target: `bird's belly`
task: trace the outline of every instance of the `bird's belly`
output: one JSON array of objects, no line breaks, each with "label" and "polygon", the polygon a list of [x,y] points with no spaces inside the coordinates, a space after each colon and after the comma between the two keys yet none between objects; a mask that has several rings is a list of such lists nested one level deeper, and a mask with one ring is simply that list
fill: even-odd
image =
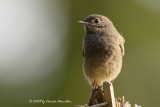
[{"label": "bird's belly", "polygon": [[[91,84],[95,81],[101,82],[99,83],[101,84],[105,81],[111,81],[115,79],[118,75],[120,72],[122,64],[122,57],[116,57],[115,55],[111,55],[111,56],[104,58],[106,57],[101,58],[103,57],[86,58],[84,58],[84,63],[82,64],[84,64],[83,68],[84,70],[84,74],[86,78],[90,83]],[[100,59],[102,58],[103,60]]]}]

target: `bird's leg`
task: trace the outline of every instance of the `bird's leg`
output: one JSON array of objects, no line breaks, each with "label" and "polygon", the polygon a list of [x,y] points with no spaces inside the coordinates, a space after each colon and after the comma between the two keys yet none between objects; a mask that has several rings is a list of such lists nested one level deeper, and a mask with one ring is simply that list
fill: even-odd
[{"label": "bird's leg", "polygon": [[95,79],[94,82],[92,84],[92,91],[95,87]]},{"label": "bird's leg", "polygon": [[93,80],[95,81],[92,83],[92,88],[93,90],[98,88],[101,89],[99,88],[103,89],[103,85],[100,85],[103,83],[101,81],[97,81]]},{"label": "bird's leg", "polygon": [[94,80],[94,82],[92,84],[92,90],[96,89],[97,87],[98,89],[98,82]]}]

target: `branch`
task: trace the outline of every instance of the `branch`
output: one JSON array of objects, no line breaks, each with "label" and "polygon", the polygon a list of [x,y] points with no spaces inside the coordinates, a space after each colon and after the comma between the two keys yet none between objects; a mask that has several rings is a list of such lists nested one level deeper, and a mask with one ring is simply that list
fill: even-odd
[{"label": "branch", "polygon": [[115,102],[114,92],[112,83],[110,83],[105,81],[103,84],[104,97],[106,101],[107,102],[108,102],[110,107],[116,107]]},{"label": "branch", "polygon": [[[106,82],[103,82],[103,87],[99,86],[98,87],[98,88],[93,89],[92,92],[91,97],[89,101],[88,105],[76,105],[79,107],[131,107],[131,106],[127,100],[126,102],[123,95],[122,98],[117,97],[119,98],[117,100],[114,96],[114,91],[112,83],[108,82],[104,81]],[[140,106],[139,106],[135,104],[134,107],[142,107]]]}]

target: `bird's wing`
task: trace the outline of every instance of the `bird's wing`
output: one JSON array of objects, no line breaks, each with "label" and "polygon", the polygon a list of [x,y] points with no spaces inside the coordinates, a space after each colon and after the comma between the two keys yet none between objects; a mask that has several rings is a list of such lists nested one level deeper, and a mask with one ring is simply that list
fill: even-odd
[{"label": "bird's wing", "polygon": [[123,44],[119,44],[121,51],[122,55],[124,55],[124,45]]},{"label": "bird's wing", "polygon": [[121,41],[119,45],[121,50],[122,55],[124,55],[124,44],[125,40],[126,39],[122,38],[122,43]]}]

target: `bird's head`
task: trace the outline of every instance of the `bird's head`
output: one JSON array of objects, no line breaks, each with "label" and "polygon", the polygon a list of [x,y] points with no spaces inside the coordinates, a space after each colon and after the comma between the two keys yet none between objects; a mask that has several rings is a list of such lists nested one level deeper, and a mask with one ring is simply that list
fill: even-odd
[{"label": "bird's head", "polygon": [[93,15],[88,15],[90,16],[86,17],[84,21],[79,21],[79,23],[83,24],[85,28],[86,32],[94,32],[92,33],[97,32],[101,32],[111,25],[112,25],[112,22],[106,17],[101,15],[95,14],[91,14]]}]

